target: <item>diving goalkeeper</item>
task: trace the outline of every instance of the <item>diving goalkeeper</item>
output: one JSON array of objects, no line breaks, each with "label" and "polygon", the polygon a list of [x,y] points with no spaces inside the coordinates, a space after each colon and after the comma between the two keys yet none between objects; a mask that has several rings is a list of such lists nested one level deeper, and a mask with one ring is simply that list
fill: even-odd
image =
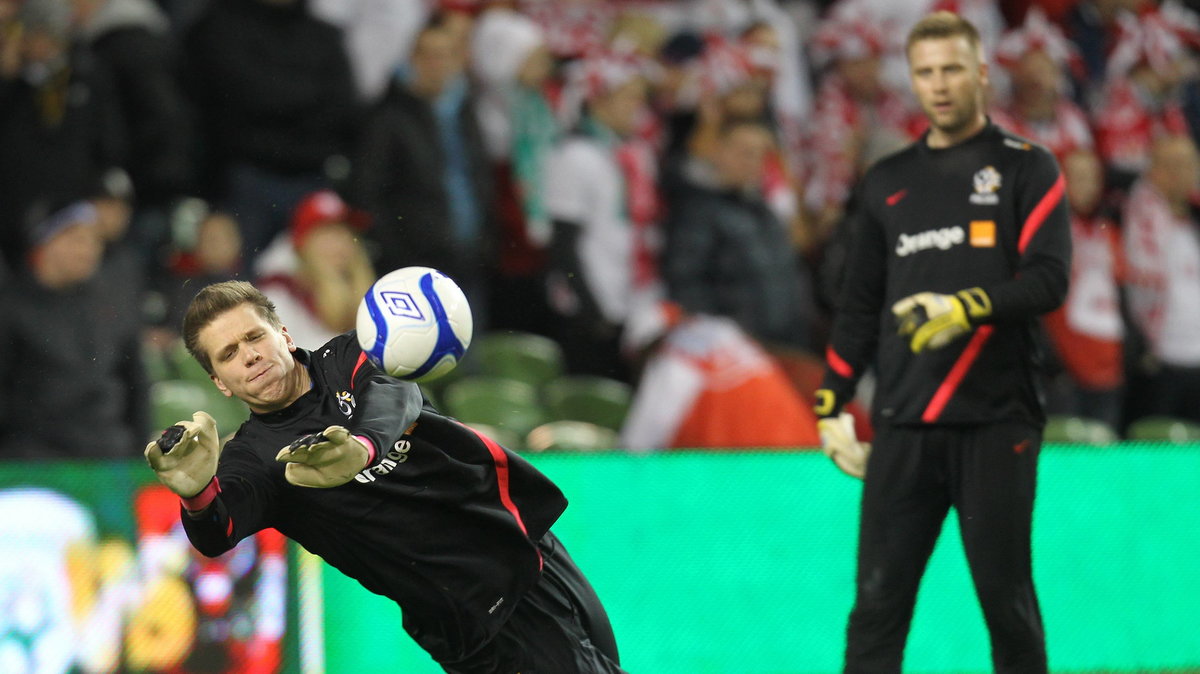
[{"label": "diving goalkeeper", "polygon": [[263,528],[274,527],[373,592],[389,597],[402,607],[404,630],[451,674],[513,674],[517,672],[622,673],[609,620],[595,592],[550,529],[567,505],[561,490],[526,461],[486,437],[424,405],[418,386],[383,375],[364,357],[353,332],[338,336],[313,352],[297,348],[268,299],[250,284],[234,281],[206,286],[190,303],[183,326],[185,344],[223,394],[245,400],[253,414],[221,451],[215,421],[203,410],[167,430],[146,448],[145,456],[161,482],[182,498],[181,520],[191,543],[203,554],[216,557]]}]

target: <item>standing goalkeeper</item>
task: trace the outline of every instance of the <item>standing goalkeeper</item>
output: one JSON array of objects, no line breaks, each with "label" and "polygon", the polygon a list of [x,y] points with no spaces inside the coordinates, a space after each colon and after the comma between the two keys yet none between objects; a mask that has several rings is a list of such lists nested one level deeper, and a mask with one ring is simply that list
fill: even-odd
[{"label": "standing goalkeeper", "polygon": [[[827,367],[817,405],[823,448],[844,471],[865,478],[861,507],[855,605],[849,619],[845,672],[899,672],[920,580],[949,507],[957,510],[963,544],[991,639],[995,672],[1028,674],[1047,672],[1043,629],[1031,573],[1031,526],[1043,416],[1038,385],[1037,316],[1058,307],[1067,291],[1070,244],[1063,180],[1050,153],[991,124],[983,112],[987,73],[976,28],[956,15],[938,11],[919,22],[908,35],[907,50],[912,87],[930,123],[930,130],[912,146],[879,163],[865,176],[844,288],[827,353]],[[842,405],[852,397],[862,371],[873,364],[879,380],[872,411],[877,432],[873,449],[857,441]]]},{"label": "standing goalkeeper", "polygon": [[182,498],[181,520],[191,543],[206,556],[217,556],[263,528],[274,527],[372,591],[395,600],[402,607],[404,628],[448,673],[477,674],[540,672],[595,674],[622,672],[608,618],[592,588],[549,529],[567,505],[556,486],[524,460],[484,436],[424,406],[418,386],[383,375],[366,360],[353,333],[342,334],[311,353],[296,347],[269,300],[248,282],[227,282],[204,287],[191,303],[184,319],[184,343],[223,394],[245,400],[253,413],[221,451],[213,418],[202,411],[168,430],[146,448],[146,458],[163,483]]}]

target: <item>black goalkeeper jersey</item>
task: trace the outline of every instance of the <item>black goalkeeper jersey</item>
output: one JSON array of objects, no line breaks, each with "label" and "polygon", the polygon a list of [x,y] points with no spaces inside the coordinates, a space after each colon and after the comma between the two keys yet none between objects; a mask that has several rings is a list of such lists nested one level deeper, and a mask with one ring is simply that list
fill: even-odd
[{"label": "black goalkeeper jersey", "polygon": [[[297,350],[294,357],[310,371],[313,388],[283,411],[251,416],[224,448],[217,471],[220,493],[197,520],[183,512],[182,522],[191,542],[205,555],[216,556],[263,528],[273,527],[374,592],[395,600],[402,608],[405,630],[437,660],[459,659],[494,636],[525,592],[538,581],[542,562],[536,543],[566,508],[566,499],[554,484],[522,458],[425,405],[416,385],[383,375],[364,358],[353,333],[347,333],[311,352]],[[344,425],[354,434],[367,436],[377,447],[374,462],[346,484],[328,489],[297,487],[285,481],[285,464],[274,461],[278,450],[300,437],[332,425]]]},{"label": "black goalkeeper jersey", "polygon": [[[1043,423],[1036,317],[1059,306],[1067,296],[1071,248],[1064,183],[1051,153],[990,123],[980,133],[950,148],[931,149],[924,138],[874,166],[863,179],[861,201],[851,225],[855,228],[841,296],[827,352],[824,384],[842,401],[850,399],[864,370],[874,363],[878,379],[873,408],[876,420],[893,424],[974,424],[1008,420]],[[912,354],[908,338],[899,336],[891,307],[896,301],[923,290],[948,294],[979,286],[990,296],[994,312],[970,333],[940,349]]]}]

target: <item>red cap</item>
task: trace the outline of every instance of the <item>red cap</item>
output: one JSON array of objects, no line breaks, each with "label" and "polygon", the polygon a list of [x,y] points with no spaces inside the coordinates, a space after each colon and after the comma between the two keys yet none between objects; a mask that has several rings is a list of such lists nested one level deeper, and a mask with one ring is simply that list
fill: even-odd
[{"label": "red cap", "polygon": [[369,217],[367,213],[350,208],[335,191],[325,189],[310,193],[301,199],[293,210],[290,226],[290,230],[294,247],[298,249],[302,247],[304,240],[314,229],[327,224],[343,224],[360,231],[366,229],[369,223]]}]

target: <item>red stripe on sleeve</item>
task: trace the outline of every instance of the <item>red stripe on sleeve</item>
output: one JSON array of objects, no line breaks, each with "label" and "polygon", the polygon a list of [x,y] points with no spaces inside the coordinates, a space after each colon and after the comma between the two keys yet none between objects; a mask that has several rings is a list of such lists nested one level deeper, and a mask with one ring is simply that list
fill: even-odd
[{"label": "red stripe on sleeve", "polygon": [[1044,222],[1046,218],[1062,198],[1065,188],[1064,178],[1060,175],[1054,183],[1034,208],[1024,223],[1018,245],[1018,253],[1024,253],[1030,241]]},{"label": "red stripe on sleeve", "polygon": [[366,352],[360,354],[353,369],[350,380],[350,387],[352,391],[354,388],[354,381],[358,371],[367,360]]},{"label": "red stripe on sleeve", "polygon": [[849,378],[853,376],[854,372],[853,368],[842,358],[836,352],[830,345],[826,350],[826,361],[829,367],[837,374],[845,378]]},{"label": "red stripe on sleeve", "polygon": [[945,379],[938,388],[922,415],[922,420],[928,424],[938,419],[970,368],[978,357],[985,343],[993,332],[993,326],[986,325],[978,328]]},{"label": "red stripe on sleeve", "polygon": [[[511,498],[509,484],[509,472],[507,456],[504,450],[491,438],[464,424],[463,426],[472,432],[482,440],[492,457],[496,471],[496,477],[500,500],[505,509],[513,516],[522,533],[528,537],[528,532],[521,516],[519,510]],[[538,550],[539,569],[543,566],[542,554]]]}]

